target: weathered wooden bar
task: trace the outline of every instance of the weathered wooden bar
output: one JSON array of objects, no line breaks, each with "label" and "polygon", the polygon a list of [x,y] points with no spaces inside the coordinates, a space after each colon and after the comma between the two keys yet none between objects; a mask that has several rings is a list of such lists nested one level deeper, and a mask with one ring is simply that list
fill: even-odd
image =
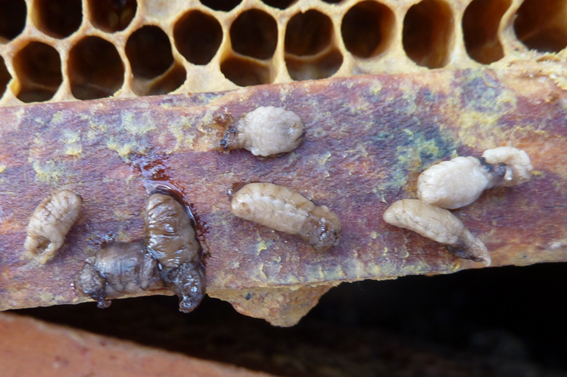
[{"label": "weathered wooden bar", "polygon": [[[487,244],[495,266],[567,261],[567,93],[552,76],[527,74],[520,68],[507,70],[505,74],[484,69],[428,71],[418,74],[385,74],[252,87],[230,92],[59,103],[0,108],[0,310],[87,302],[71,287],[85,260],[107,240],[128,241],[143,238],[143,212],[149,180],[177,186],[196,215],[199,237],[206,253],[208,295],[230,301],[238,311],[287,327],[297,322],[327,290],[339,283],[367,279],[385,280],[407,275],[449,273],[482,265],[452,257],[443,246],[408,231],[392,227],[382,220],[382,213],[394,200],[415,197],[417,175],[430,165],[460,155],[480,156],[485,149],[508,144],[525,150],[533,160],[534,178],[521,186],[487,190],[478,201],[454,213]],[[326,205],[340,217],[343,227],[340,244],[325,253],[317,253],[297,238],[239,219],[230,213],[227,192],[236,182],[266,181],[290,187],[320,205]],[[307,127],[305,142],[294,152],[273,158],[258,158],[246,151],[214,151],[219,139],[214,114],[230,113],[235,118],[259,106],[280,106],[300,114]],[[81,214],[55,258],[43,266],[23,256],[26,222],[38,203],[55,188],[73,189],[85,199]]]}]

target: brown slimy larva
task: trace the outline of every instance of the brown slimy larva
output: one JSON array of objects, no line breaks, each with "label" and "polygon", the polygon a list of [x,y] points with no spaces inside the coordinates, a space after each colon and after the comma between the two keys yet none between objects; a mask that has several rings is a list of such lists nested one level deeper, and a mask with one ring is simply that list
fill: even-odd
[{"label": "brown slimy larva", "polygon": [[205,286],[205,273],[201,261],[202,251],[189,216],[182,204],[170,195],[159,193],[154,193],[149,198],[146,211],[145,223],[146,245],[148,252],[160,263],[162,279],[165,283],[171,286],[180,299],[180,311],[189,312],[196,308],[204,296]]},{"label": "brown slimy larva", "polygon": [[491,258],[483,242],[477,238],[464,226],[462,222],[449,211],[423,202],[417,199],[404,199],[393,203],[385,212],[383,216],[384,221],[395,226],[411,230],[423,236],[443,244],[449,245],[456,250],[455,254],[461,258],[470,259],[476,262],[482,262],[488,267],[491,263]]},{"label": "brown slimy larva", "polygon": [[303,196],[284,187],[269,183],[251,183],[245,185],[233,195],[231,202],[231,211],[234,215],[273,229],[290,234],[297,235],[318,251],[323,251],[338,243],[341,227],[338,217],[325,206],[316,206]]},{"label": "brown slimy larva", "polygon": [[487,163],[495,165],[498,164],[505,164],[506,170],[504,178],[498,186],[512,186],[520,184],[527,181],[531,178],[531,172],[533,168],[528,155],[525,151],[507,146],[487,150],[482,154]]},{"label": "brown slimy larva", "polygon": [[419,176],[417,185],[418,189],[418,198],[427,203],[432,205],[450,209],[460,208],[474,202],[481,194],[484,190],[492,187],[497,184],[503,179],[505,172],[504,167],[484,164],[478,159],[474,157],[457,157],[449,161],[445,161],[432,166],[426,170]]},{"label": "brown slimy larva", "polygon": [[235,125],[229,127],[220,143],[222,149],[234,149],[243,148],[248,150],[253,154],[259,156],[269,156],[294,151],[301,143],[305,134],[305,126],[300,116],[293,112],[280,108],[269,106],[264,107],[260,107],[248,113],[239,119]]},{"label": "brown slimy larva", "polygon": [[98,302],[98,308],[104,308],[110,306],[110,298],[116,298],[122,295],[139,293],[144,290],[162,287],[161,281],[156,260],[146,252],[143,242],[133,242],[129,243],[113,243],[102,249],[94,256],[86,259],[84,267],[79,275],[78,286],[85,295],[89,296]]},{"label": "brown slimy larva", "polygon": [[82,197],[70,190],[59,190],[52,193],[40,203],[31,216],[27,228],[27,236],[24,243],[24,248],[28,256],[34,258],[39,262],[44,264],[53,257],[59,248],[63,245],[65,237],[71,227],[77,220],[82,204]]}]

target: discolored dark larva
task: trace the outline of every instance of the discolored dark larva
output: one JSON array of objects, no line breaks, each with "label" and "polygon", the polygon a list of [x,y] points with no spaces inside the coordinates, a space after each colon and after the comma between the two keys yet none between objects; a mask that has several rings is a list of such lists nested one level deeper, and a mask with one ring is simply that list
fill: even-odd
[{"label": "discolored dark larva", "polygon": [[423,236],[443,244],[449,245],[453,248],[453,252],[459,257],[483,263],[488,267],[491,263],[491,257],[483,242],[472,234],[463,224],[460,220],[447,210],[423,202],[417,199],[404,199],[393,203],[385,212],[383,216],[384,221],[395,226],[411,230]]},{"label": "discolored dark larva", "polygon": [[224,149],[236,149],[243,148],[249,150],[253,154],[259,156],[269,156],[292,151],[298,147],[303,140],[305,133],[305,127],[303,121],[300,116],[293,112],[280,108],[269,106],[264,107],[260,107],[246,114],[239,119],[236,124],[228,127],[219,145]]},{"label": "discolored dark larva", "polygon": [[27,236],[24,243],[24,248],[28,256],[44,264],[53,257],[59,248],[63,245],[65,237],[71,227],[77,220],[82,204],[82,197],[70,190],[58,190],[51,194],[40,203],[31,216],[27,228]]},{"label": "discolored dark larva", "polygon": [[340,237],[341,225],[338,217],[325,206],[316,206],[303,196],[284,187],[269,183],[251,183],[245,185],[233,195],[231,202],[231,211],[234,215],[289,234],[297,235],[318,251],[324,251],[337,244]]},{"label": "discolored dark larva", "polygon": [[82,292],[97,301],[99,308],[107,308],[111,303],[109,298],[115,298],[127,294],[135,294],[144,290],[161,288],[162,285],[156,260],[146,252],[143,242],[132,242],[130,243],[113,243],[97,252],[95,256],[87,258],[84,266],[79,276],[78,285]]},{"label": "discolored dark larva", "polygon": [[204,268],[201,262],[202,250],[198,241],[190,218],[184,206],[172,196],[160,193],[154,193],[149,197],[146,211],[145,224],[146,246],[148,251],[159,263],[161,267],[161,275],[164,282],[171,286],[180,299],[179,308],[181,312],[189,312],[195,309],[204,297],[206,281]]}]

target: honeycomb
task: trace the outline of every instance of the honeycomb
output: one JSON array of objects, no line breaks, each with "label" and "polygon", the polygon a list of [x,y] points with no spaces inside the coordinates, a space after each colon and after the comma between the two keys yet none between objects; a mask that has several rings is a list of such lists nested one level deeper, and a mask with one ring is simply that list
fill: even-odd
[{"label": "honeycomb", "polygon": [[364,74],[410,72],[432,69],[476,68],[487,65],[504,67],[512,61],[546,59],[564,61],[567,55],[567,0],[286,0],[1,0],[0,5],[0,106],[20,105],[24,103],[84,100],[108,97],[130,97],[163,94],[229,90],[245,86]]}]

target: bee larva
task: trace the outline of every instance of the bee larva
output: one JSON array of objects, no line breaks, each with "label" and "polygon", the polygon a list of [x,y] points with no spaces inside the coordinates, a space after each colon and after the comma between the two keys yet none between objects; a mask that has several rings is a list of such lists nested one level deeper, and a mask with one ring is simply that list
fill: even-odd
[{"label": "bee larva", "polygon": [[528,155],[525,151],[514,148],[512,147],[507,146],[486,150],[483,154],[482,158],[486,160],[487,163],[495,165],[496,164],[505,164],[506,171],[503,181],[498,185],[503,186],[512,186],[520,184],[527,181],[531,178],[531,172],[533,168]]},{"label": "bee larva", "polygon": [[160,264],[162,278],[165,283],[171,286],[180,299],[179,308],[181,312],[189,312],[195,309],[203,298],[205,289],[205,273],[201,261],[202,253],[190,218],[183,205],[170,195],[155,193],[150,196],[148,201],[145,220],[146,248]]},{"label": "bee larva", "polygon": [[395,226],[411,230],[423,236],[438,242],[455,248],[454,252],[461,258],[470,259],[476,262],[482,262],[488,267],[491,263],[491,258],[485,246],[482,241],[474,236],[463,224],[460,220],[447,210],[428,204],[416,199],[404,199],[393,203],[385,212],[383,216],[384,221]]},{"label": "bee larva", "polygon": [[323,251],[338,243],[341,227],[338,217],[325,206],[316,206],[309,200],[285,187],[267,183],[251,183],[244,186],[233,195],[231,203],[231,211],[234,215],[273,229],[290,234],[297,235],[318,251]]},{"label": "bee larva", "polygon": [[52,193],[40,203],[31,216],[27,229],[27,236],[24,243],[24,248],[28,256],[34,258],[41,263],[44,264],[53,257],[59,248],[63,245],[65,237],[68,232],[77,219],[82,205],[82,198],[77,194],[69,190],[59,190]]},{"label": "bee larva", "polygon": [[87,258],[79,277],[78,285],[83,293],[98,301],[98,308],[107,308],[112,303],[107,298],[115,298],[125,294],[134,294],[145,290],[162,287],[156,260],[146,252],[142,242],[132,242],[130,243],[113,243],[97,252],[95,256]]},{"label": "bee larva", "polygon": [[305,127],[301,118],[294,112],[279,108],[269,106],[265,107],[260,107],[240,118],[235,126],[229,127],[220,143],[222,149],[234,149],[243,148],[248,150],[253,154],[259,156],[269,156],[292,151],[300,145],[305,135]]},{"label": "bee larva", "polygon": [[485,189],[492,187],[503,179],[506,169],[502,166],[493,166],[489,164],[482,164],[480,160],[474,157],[457,157],[449,161],[445,161],[432,166],[426,170],[419,176],[417,185],[418,189],[418,198],[429,204],[444,208],[453,209],[465,206],[475,201]]}]

